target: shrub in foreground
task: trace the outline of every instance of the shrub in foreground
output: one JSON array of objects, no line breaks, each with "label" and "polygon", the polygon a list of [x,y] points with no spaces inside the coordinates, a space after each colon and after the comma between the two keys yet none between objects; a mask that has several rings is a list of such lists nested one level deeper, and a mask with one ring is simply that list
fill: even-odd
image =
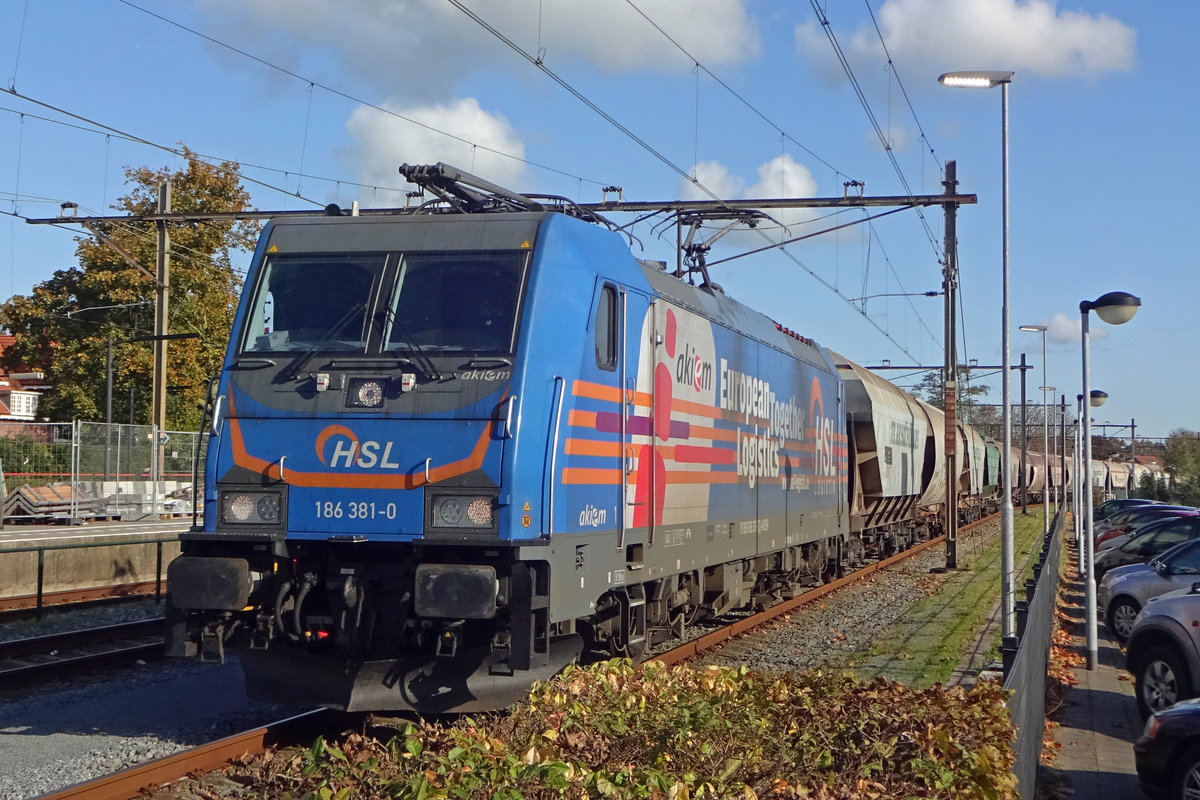
[{"label": "shrub in foreground", "polygon": [[628,660],[570,669],[533,689],[527,701],[502,714],[459,719],[456,723],[408,725],[386,744],[354,734],[335,747],[319,740],[303,754],[276,754],[246,767],[265,797],[358,798],[500,798],[534,800],[545,798],[832,798],[1017,798],[1011,728],[1002,689],[988,682],[972,688],[914,690],[880,679],[867,683],[848,675],[814,672],[799,676],[734,669],[669,668],[653,661],[636,670]]}]

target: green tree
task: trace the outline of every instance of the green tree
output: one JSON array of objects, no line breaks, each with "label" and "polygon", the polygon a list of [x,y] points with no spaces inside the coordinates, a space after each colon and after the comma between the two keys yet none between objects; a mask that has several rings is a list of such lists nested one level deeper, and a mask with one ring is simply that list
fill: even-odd
[{"label": "green tree", "polygon": [[[18,339],[6,352],[3,366],[11,370],[22,364],[43,369],[52,388],[40,402],[38,411],[55,421],[103,420],[106,402],[106,346],[108,338],[117,341],[153,335],[155,282],[106,244],[93,237],[76,238],[79,266],[56,271],[50,279],[35,286],[29,296],[15,296],[0,308],[0,323]],[[197,428],[206,379],[218,372],[232,323],[241,282],[231,263],[234,253],[252,248],[259,225],[228,220],[170,223],[169,333],[197,333],[200,339],[171,341],[168,350],[166,427],[183,431]],[[113,206],[131,219],[99,223],[95,226],[145,268],[154,271],[157,245],[155,225],[136,218],[156,212],[159,184],[170,181],[172,211],[195,214],[246,211],[250,197],[241,184],[236,163],[207,164],[185,148],[186,167],[177,171],[144,167],[125,169],[130,192]],[[113,421],[151,422],[154,342],[133,342],[115,346]]]},{"label": "green tree", "polygon": [[1162,501],[1167,501],[1171,499],[1169,491],[1165,480],[1157,478],[1154,474],[1147,472],[1141,475],[1135,496],[1141,498]]},{"label": "green tree", "polygon": [[1164,470],[1170,477],[1170,487],[1172,499],[1191,504],[1200,503],[1200,435],[1193,431],[1178,429],[1170,434],[1166,443],[1164,462]]},{"label": "green tree", "polygon": [[[957,370],[957,381],[956,404],[958,418],[976,426],[986,426],[996,420],[994,410],[979,404],[978,399],[986,395],[990,389],[988,385],[971,381],[971,368],[960,364]],[[935,407],[944,410],[945,406],[944,398],[945,392],[941,370],[932,370],[925,373],[913,392],[916,396]]]}]

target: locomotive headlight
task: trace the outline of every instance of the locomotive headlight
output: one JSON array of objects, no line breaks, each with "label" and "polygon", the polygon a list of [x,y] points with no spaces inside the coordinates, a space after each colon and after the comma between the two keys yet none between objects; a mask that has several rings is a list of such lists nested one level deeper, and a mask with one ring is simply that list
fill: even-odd
[{"label": "locomotive headlight", "polygon": [[283,504],[281,493],[276,491],[221,491],[221,523],[233,525],[277,525],[281,520]]},{"label": "locomotive headlight", "polygon": [[383,407],[385,395],[386,379],[378,378],[359,378],[349,381],[348,388],[347,404],[353,408],[376,409]]},{"label": "locomotive headlight", "polygon": [[493,524],[493,502],[488,498],[478,497],[471,501],[467,508],[467,516],[472,525],[491,527]]},{"label": "locomotive headlight", "polygon": [[231,498],[229,506],[230,516],[237,521],[244,522],[250,519],[255,510],[255,505],[253,500],[248,495],[240,494]]},{"label": "locomotive headlight", "polygon": [[428,519],[430,527],[438,529],[454,529],[479,531],[494,530],[496,526],[495,505],[495,498],[491,495],[472,494],[468,495],[456,494],[435,494],[428,499]]}]

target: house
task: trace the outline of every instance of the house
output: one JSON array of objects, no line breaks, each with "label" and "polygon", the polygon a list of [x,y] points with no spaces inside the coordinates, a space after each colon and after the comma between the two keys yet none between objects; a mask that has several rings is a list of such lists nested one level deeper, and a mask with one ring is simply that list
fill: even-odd
[{"label": "house", "polygon": [[[5,374],[0,370],[0,420],[33,421],[37,420],[38,403],[43,389],[47,388],[44,382],[44,373],[32,370]],[[17,340],[14,336],[0,333],[0,355]]]}]

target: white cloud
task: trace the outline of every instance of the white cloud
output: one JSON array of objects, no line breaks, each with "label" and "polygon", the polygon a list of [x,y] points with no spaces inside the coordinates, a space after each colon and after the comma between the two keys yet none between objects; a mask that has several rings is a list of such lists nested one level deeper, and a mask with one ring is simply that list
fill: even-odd
[{"label": "white cloud", "polygon": [[[679,192],[681,199],[712,199],[712,194],[722,199],[808,197],[816,196],[816,182],[808,168],[797,162],[789,155],[783,154],[757,168],[757,182],[750,184],[742,178],[734,174],[724,165],[714,161],[699,162],[692,170],[695,182],[681,178]],[[701,186],[713,193],[705,192]]]},{"label": "white cloud", "polygon": [[345,155],[353,162],[362,182],[383,187],[394,187],[401,192],[385,192],[364,201],[379,206],[404,204],[402,192],[407,186],[397,170],[401,163],[430,164],[442,161],[483,177],[491,182],[519,191],[524,168],[524,144],[508,121],[503,115],[487,113],[474,98],[464,98],[445,105],[430,105],[407,108],[384,104],[396,113],[429,127],[424,127],[368,107],[356,109],[346,124],[354,144]]},{"label": "white cloud", "polygon": [[[692,170],[695,181],[681,179],[679,185],[679,197],[686,200],[711,200],[713,195],[722,200],[792,198],[816,197],[817,183],[808,168],[794,160],[790,155],[785,154],[757,167],[757,181],[752,183],[731,172],[725,165],[712,161],[698,163]],[[764,211],[771,219],[758,222],[758,230],[766,231],[775,241],[802,234],[794,227],[814,220],[819,215],[814,209],[768,209]],[[760,234],[750,230],[740,229],[730,233],[723,241],[740,246],[761,246],[764,242]]]},{"label": "white cloud", "polygon": [[690,172],[694,180],[681,179],[679,186],[680,200],[711,200],[713,195],[721,199],[727,199],[746,196],[745,191],[746,182],[729,171],[727,167],[715,161],[699,162]]},{"label": "white cloud", "polygon": [[[678,72],[692,69],[696,60],[710,68],[740,63],[758,56],[762,44],[741,0],[639,0],[635,7],[621,2],[580,2],[576,0],[522,0],[505,4],[504,20],[492,19],[487,6],[477,6],[476,12],[498,26],[501,21],[523,47],[534,52],[539,40],[548,66],[552,68],[564,58],[582,58],[605,72],[620,73],[641,70]],[[693,58],[685,56],[653,26],[657,25]],[[540,31],[540,40],[530,34]]]},{"label": "white cloud", "polygon": [[[878,10],[877,19],[891,56],[909,72],[941,72],[953,69],[1001,69],[1030,72],[1050,78],[1096,77],[1105,72],[1131,70],[1135,64],[1136,33],[1130,26],[1108,15],[1057,9],[1054,0],[888,0]],[[797,50],[830,75],[831,50],[822,27],[811,21],[796,27]],[[862,25],[848,40],[841,38],[853,64],[882,57],[879,35],[871,25]]]},{"label": "white cloud", "polygon": [[356,87],[335,85],[331,88],[372,99],[374,93],[381,90],[393,95],[402,90],[407,101],[444,96],[470,69],[489,59],[455,57],[455,53],[476,54],[490,46],[488,34],[449,4],[438,0],[356,0],[348,3],[329,0],[199,0],[219,38],[236,46],[241,45],[265,60],[296,73],[317,78],[330,73],[327,62],[331,58],[352,70],[361,83]]},{"label": "white cloud", "polygon": [[[199,0],[214,27],[231,42],[253,43],[252,52],[296,72],[319,67],[321,58],[337,58],[354,71],[362,82],[409,99],[445,96],[471,71],[503,71],[532,76],[533,68],[494,35],[446,0],[356,0],[350,3],[331,0]],[[470,10],[527,53],[540,58],[555,71],[579,59],[606,73],[625,73],[641,70],[676,73],[690,71],[696,61],[713,68],[746,62],[760,55],[762,41],[741,0],[639,0],[637,7],[621,2],[584,3],[577,0],[508,0],[504,4],[464,0]],[[647,17],[691,55],[687,57],[647,20]]]},{"label": "white cloud", "polygon": [[[1081,317],[1077,314],[1071,316],[1058,311],[1049,321],[1045,323],[1048,327],[1047,334],[1048,342],[1058,344],[1068,344],[1078,348],[1081,343],[1082,332]],[[1108,333],[1102,325],[1089,324],[1089,339],[1093,341],[1108,338]]]}]

